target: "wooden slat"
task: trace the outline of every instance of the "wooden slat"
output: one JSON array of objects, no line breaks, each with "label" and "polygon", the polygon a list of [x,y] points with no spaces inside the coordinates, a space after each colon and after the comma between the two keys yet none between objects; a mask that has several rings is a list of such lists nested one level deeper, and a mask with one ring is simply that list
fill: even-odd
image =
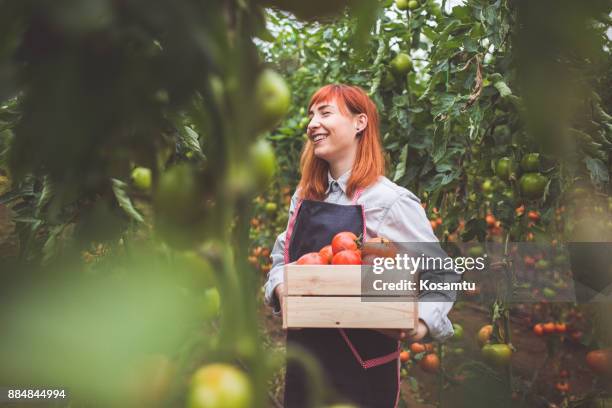
[{"label": "wooden slat", "polygon": [[326,295],[361,296],[361,265],[303,265],[287,264],[285,267],[285,279],[287,295]]},{"label": "wooden slat", "polygon": [[285,296],[284,303],[283,328],[360,328],[383,329],[414,328],[418,319],[417,302],[362,302],[360,297],[315,297]]}]

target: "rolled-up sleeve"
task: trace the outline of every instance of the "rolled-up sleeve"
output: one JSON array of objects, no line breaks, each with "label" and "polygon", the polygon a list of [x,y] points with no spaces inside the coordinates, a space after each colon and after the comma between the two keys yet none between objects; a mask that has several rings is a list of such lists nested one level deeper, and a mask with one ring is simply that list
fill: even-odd
[{"label": "rolled-up sleeve", "polygon": [[[264,300],[266,304],[273,308],[273,313],[278,315],[281,312],[279,300],[275,293],[275,288],[284,281],[283,267],[285,263],[284,261],[285,241],[287,232],[287,228],[282,233],[278,235],[270,255],[272,266],[268,274],[268,278],[265,284]],[[289,224],[293,215],[298,200],[296,191],[291,200],[289,211]]]},{"label": "rolled-up sleeve", "polygon": [[[378,235],[399,243],[437,243],[435,244],[426,244],[427,256],[447,256],[441,248],[418,198],[408,191],[399,196],[389,207],[378,228]],[[452,336],[454,332],[452,325],[447,316],[456,298],[456,291],[424,291],[419,294],[419,317],[428,326],[429,336],[435,340],[442,341]],[[420,270],[419,279],[434,282],[457,282],[461,281],[461,275],[453,270]]]}]

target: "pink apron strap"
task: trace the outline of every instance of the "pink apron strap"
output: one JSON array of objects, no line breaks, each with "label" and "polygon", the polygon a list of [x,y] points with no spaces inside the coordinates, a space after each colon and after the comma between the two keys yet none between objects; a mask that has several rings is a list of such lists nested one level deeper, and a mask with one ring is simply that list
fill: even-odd
[{"label": "pink apron strap", "polygon": [[384,364],[399,358],[400,350],[400,341],[397,342],[397,350],[393,352],[383,356],[371,359],[365,361],[363,360],[353,344],[348,337],[344,330],[345,329],[339,329],[340,333],[352,352],[356,359],[364,369],[368,369],[374,367]]},{"label": "pink apron strap", "polygon": [[[360,205],[362,213],[363,225],[362,239],[365,241],[366,237],[366,225],[365,210],[363,205]],[[360,197],[364,190],[363,188],[360,188],[354,193],[352,201],[352,205],[356,205],[357,201]]]}]

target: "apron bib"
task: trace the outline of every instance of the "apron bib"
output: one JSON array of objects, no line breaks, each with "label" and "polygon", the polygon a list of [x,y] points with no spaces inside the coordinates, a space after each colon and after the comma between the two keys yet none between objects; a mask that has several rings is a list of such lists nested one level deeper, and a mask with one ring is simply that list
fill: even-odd
[{"label": "apron bib", "polygon": [[[373,330],[364,329],[307,328],[287,331],[287,347],[299,346],[308,351],[320,364],[325,375],[324,384],[333,388],[338,399],[364,407],[388,408],[395,407],[399,399],[399,358],[400,342]],[[308,200],[300,200],[288,227],[285,248],[285,263],[294,262],[307,252],[316,252],[329,243],[337,232],[348,231],[365,236],[366,226],[363,206],[355,204],[362,190],[354,194],[353,205],[344,205]],[[285,389],[284,400],[286,408],[313,408],[306,374],[297,361],[288,361],[285,379]]]}]

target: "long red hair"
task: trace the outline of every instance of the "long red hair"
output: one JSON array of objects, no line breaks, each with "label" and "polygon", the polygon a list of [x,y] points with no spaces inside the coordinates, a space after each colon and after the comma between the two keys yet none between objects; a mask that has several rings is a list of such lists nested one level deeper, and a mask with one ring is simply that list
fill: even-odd
[{"label": "long red hair", "polygon": [[[365,188],[376,182],[380,176],[385,174],[385,163],[380,140],[378,112],[376,106],[369,96],[360,87],[341,84],[330,84],[322,87],[313,95],[308,106],[308,112],[314,104],[335,101],[342,113],[346,115],[364,113],[368,119],[365,129],[360,132],[356,156],[347,185],[347,194],[350,198],[360,188]],[[324,200],[326,188],[327,190],[329,165],[326,161],[315,156],[313,143],[309,139],[304,145],[301,156],[301,179],[298,185],[300,198],[315,200]]]}]

